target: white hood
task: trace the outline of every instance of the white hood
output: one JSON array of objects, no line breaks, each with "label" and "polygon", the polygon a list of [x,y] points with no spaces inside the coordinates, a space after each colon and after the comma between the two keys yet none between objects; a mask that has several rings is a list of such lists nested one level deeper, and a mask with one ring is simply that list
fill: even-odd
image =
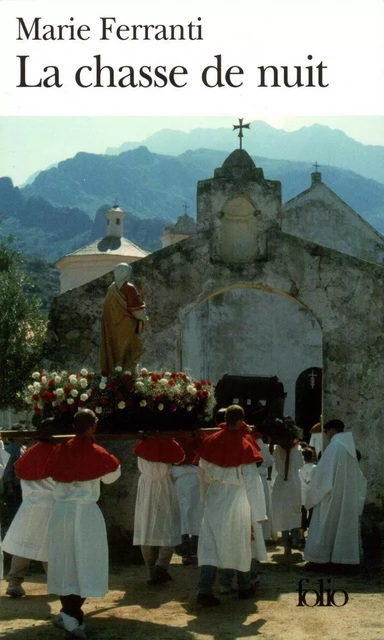
[{"label": "white hood", "polygon": [[342,445],[353,458],[356,458],[356,449],[352,432],[342,432],[334,435],[331,441],[332,442],[334,441]]}]

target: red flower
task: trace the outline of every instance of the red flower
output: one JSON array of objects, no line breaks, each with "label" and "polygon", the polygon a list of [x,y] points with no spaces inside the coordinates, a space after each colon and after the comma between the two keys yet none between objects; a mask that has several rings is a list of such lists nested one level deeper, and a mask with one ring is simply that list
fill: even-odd
[{"label": "red flower", "polygon": [[100,373],[100,375],[104,377],[108,377],[108,372],[104,370],[103,369]]},{"label": "red flower", "polygon": [[67,412],[69,410],[69,406],[65,403],[64,403],[59,406],[59,410],[63,413]]},{"label": "red flower", "polygon": [[112,390],[115,390],[117,387],[117,382],[116,380],[112,378],[108,383],[108,387]]},{"label": "red flower", "polygon": [[118,392],[115,397],[117,401],[119,401],[123,399],[123,395],[122,392]]},{"label": "red flower", "polygon": [[198,391],[199,390],[202,388],[202,384],[199,382],[195,382],[195,387]]},{"label": "red flower", "polygon": [[34,394],[33,393],[32,398],[34,401],[38,401],[39,400],[39,396],[38,394]]},{"label": "red flower", "polygon": [[87,378],[85,379],[91,380],[93,378],[93,374],[91,373],[87,373],[85,377]]},{"label": "red flower", "polygon": [[56,387],[55,386],[55,382],[54,378],[51,378],[49,381],[48,386],[52,388]]},{"label": "red flower", "polygon": [[36,407],[34,407],[34,413],[36,414],[40,414],[41,412],[40,408]]},{"label": "red flower", "polygon": [[141,377],[147,377],[149,375],[148,372],[142,372],[141,375]]},{"label": "red flower", "polygon": [[64,392],[67,396],[69,394],[72,388],[72,385],[68,385],[64,387]]},{"label": "red flower", "polygon": [[201,382],[201,383],[203,386],[207,385],[207,381],[202,379]]},{"label": "red flower", "polygon": [[176,411],[177,409],[177,404],[173,402],[174,403],[171,403],[169,407],[170,409],[170,411]]}]

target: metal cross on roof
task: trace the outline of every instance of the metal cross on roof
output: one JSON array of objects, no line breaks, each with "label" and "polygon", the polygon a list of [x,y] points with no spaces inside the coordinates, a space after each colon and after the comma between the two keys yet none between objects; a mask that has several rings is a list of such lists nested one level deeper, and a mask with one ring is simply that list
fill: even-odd
[{"label": "metal cross on roof", "polygon": [[314,166],[316,171],[317,172],[321,165],[318,164],[317,161],[311,166]]},{"label": "metal cross on roof", "polygon": [[239,118],[239,125],[233,125],[233,131],[239,129],[239,133],[238,136],[240,140],[240,147],[238,148],[242,149],[242,138],[244,137],[243,133],[243,129],[245,128],[250,129],[250,123],[246,124],[243,124],[243,118]]},{"label": "metal cross on roof", "polygon": [[183,206],[184,210],[184,215],[188,215],[187,214],[189,208],[189,206],[186,202]]}]

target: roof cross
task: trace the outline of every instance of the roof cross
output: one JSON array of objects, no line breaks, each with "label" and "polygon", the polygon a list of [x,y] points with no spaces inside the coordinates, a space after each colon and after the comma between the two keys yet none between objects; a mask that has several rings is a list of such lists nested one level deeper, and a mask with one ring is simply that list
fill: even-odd
[{"label": "roof cross", "polygon": [[318,167],[319,169],[321,165],[318,164],[317,161],[311,166],[314,166],[315,167],[315,171],[318,172]]},{"label": "roof cross", "polygon": [[188,215],[187,214],[189,208],[189,205],[186,203],[185,202],[183,206],[184,210],[184,215]]},{"label": "roof cross", "polygon": [[246,129],[250,129],[250,123],[246,124],[243,124],[243,118],[239,118],[239,125],[232,125],[233,127],[233,131],[239,129],[239,133],[238,136],[240,140],[240,151],[242,148],[242,138],[244,137],[243,133],[243,129],[248,128]]}]

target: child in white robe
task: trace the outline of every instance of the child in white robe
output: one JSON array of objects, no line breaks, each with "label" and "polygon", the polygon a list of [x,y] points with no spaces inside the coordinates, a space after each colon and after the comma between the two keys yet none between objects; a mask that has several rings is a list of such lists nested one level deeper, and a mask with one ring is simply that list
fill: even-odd
[{"label": "child in white robe", "polygon": [[66,443],[57,446],[48,463],[48,471],[56,483],[54,491],[55,502],[49,528],[48,576],[47,585],[48,593],[59,594],[62,606],[61,613],[53,619],[54,626],[64,630],[76,638],[86,638],[86,627],[83,622],[82,605],[87,597],[103,597],[108,591],[108,551],[106,530],[103,516],[97,504],[100,494],[100,482],[110,484],[120,476],[120,466],[117,458],[98,445],[94,444],[93,437],[96,428],[97,418],[91,410],[84,409],[75,414],[74,425],[76,436]]},{"label": "child in white robe", "polygon": [[147,585],[160,585],[173,579],[168,571],[175,545],[180,544],[181,533],[180,524],[180,511],[175,486],[171,477],[172,465],[182,462],[185,456],[184,452],[178,443],[171,439],[152,439],[139,441],[133,451],[137,455],[138,467],[141,473],[138,484],[135,511],[133,545],[140,545],[148,576]]}]

